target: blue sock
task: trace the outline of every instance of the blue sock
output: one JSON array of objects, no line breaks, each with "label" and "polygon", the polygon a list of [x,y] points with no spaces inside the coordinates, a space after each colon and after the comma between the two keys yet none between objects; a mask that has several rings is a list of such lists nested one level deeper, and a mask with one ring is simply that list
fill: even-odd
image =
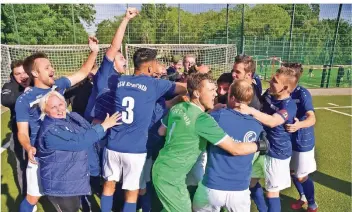
[{"label": "blue sock", "polygon": [[111,212],[113,201],[113,195],[111,196],[106,196],[103,194],[102,193],[101,200],[101,212]]},{"label": "blue sock", "polygon": [[125,202],[123,208],[122,212],[136,212],[136,203],[131,203]]},{"label": "blue sock", "polygon": [[308,177],[308,178],[305,182],[301,183],[306,197],[308,202],[308,207],[312,209],[315,209],[317,206],[315,202],[314,191],[314,184],[312,180]]},{"label": "blue sock", "polygon": [[274,198],[268,198],[268,212],[281,212],[281,205],[280,198],[278,197]]},{"label": "blue sock", "polygon": [[267,212],[268,209],[264,198],[264,193],[262,188],[259,182],[252,188],[250,188],[251,193],[250,195],[253,200],[255,203],[259,212]]},{"label": "blue sock", "polygon": [[147,186],[147,189],[145,194],[141,196],[140,196],[142,211],[145,212],[150,212],[151,210],[151,191],[150,186]]},{"label": "blue sock", "polygon": [[19,211],[22,212],[32,212],[35,205],[31,205],[27,200],[25,197],[24,200],[21,202]]},{"label": "blue sock", "polygon": [[305,196],[304,191],[302,185],[298,180],[296,176],[292,174],[291,177],[294,184],[300,196],[301,199],[304,194]]}]

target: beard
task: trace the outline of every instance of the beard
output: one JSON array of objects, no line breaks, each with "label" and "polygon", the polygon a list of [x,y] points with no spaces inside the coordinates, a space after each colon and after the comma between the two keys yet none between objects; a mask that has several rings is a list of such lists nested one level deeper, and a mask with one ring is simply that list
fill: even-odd
[{"label": "beard", "polygon": [[219,95],[218,98],[218,103],[224,104],[228,104],[227,103],[228,94],[227,93],[223,95]]}]

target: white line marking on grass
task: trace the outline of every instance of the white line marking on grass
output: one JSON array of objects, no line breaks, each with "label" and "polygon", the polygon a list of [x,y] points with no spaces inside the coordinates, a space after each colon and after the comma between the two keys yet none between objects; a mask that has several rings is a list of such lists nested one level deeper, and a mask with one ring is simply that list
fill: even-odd
[{"label": "white line marking on grass", "polygon": [[338,111],[327,108],[324,109],[330,111],[337,113],[348,116],[352,117],[352,115],[350,114],[345,113]]},{"label": "white line marking on grass", "polygon": [[299,84],[304,84],[316,87],[321,87],[317,85],[304,82],[299,82]]},{"label": "white line marking on grass", "polygon": [[338,106],[336,107],[318,107],[314,108],[315,110],[324,109],[332,109],[330,108],[336,109],[334,108],[338,109],[341,108],[339,109],[346,108],[352,108],[352,106]]},{"label": "white line marking on grass", "polygon": [[335,106],[339,106],[339,105],[332,103],[327,103],[327,104]]},{"label": "white line marking on grass", "polygon": [[10,146],[10,142],[8,142],[3,146],[1,148],[1,154],[6,150],[8,150],[6,149]]}]

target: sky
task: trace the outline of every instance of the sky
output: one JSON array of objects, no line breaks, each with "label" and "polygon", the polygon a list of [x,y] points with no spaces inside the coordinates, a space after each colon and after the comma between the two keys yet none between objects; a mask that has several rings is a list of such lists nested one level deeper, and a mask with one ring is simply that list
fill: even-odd
[{"label": "sky", "polygon": [[[95,24],[89,26],[85,25],[86,30],[90,35],[95,34],[97,24],[106,19],[111,19],[115,16],[118,16],[124,14],[127,7],[127,4],[95,4],[96,14]],[[185,4],[181,4],[180,7],[184,10],[193,13],[199,13],[211,10],[218,11],[224,8],[226,8],[226,4]],[[335,19],[338,12],[339,4],[320,4],[320,19]],[[342,8],[341,14],[341,18],[346,20],[352,24],[352,9],[351,4],[344,4]],[[141,9],[141,4],[132,4],[128,7],[136,7],[137,9]],[[178,4],[166,4],[169,6],[178,7]],[[235,4],[231,4],[230,7],[236,6]],[[249,6],[254,6],[253,4]]]}]

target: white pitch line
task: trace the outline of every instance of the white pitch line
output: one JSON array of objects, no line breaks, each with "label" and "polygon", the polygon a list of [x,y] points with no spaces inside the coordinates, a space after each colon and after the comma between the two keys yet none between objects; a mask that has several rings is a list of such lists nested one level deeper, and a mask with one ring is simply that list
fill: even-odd
[{"label": "white pitch line", "polygon": [[300,84],[304,84],[316,87],[320,87],[320,86],[308,83],[304,82],[299,82]]},{"label": "white pitch line", "polygon": [[4,153],[5,149],[6,151],[9,146],[10,146],[10,142],[8,142],[3,146],[1,148],[1,153],[0,153],[1,155],[3,151]]},{"label": "white pitch line", "polygon": [[324,109],[330,111],[337,113],[348,116],[352,117],[352,115],[350,114],[345,113],[338,111],[327,108]]},{"label": "white pitch line", "polygon": [[338,109],[341,108],[339,109],[348,108],[352,108],[352,106],[337,106],[335,107],[318,107],[314,108],[315,110],[324,109],[336,109],[334,108]]},{"label": "white pitch line", "polygon": [[335,106],[339,106],[339,105],[332,103],[327,103],[327,104]]}]

